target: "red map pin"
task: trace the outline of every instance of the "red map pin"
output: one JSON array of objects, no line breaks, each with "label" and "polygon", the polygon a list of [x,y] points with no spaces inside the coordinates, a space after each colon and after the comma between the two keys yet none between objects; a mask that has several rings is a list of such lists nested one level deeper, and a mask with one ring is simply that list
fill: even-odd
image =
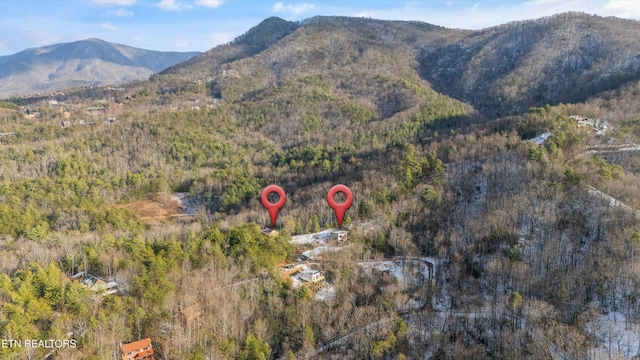
[{"label": "red map pin", "polygon": [[[284,205],[286,201],[286,195],[283,189],[276,185],[269,185],[262,190],[261,197],[261,201],[263,205],[268,210],[273,228],[275,225],[279,211]],[[270,203],[267,196],[272,193],[277,193],[280,199],[275,203]]]},{"label": "red map pin", "polygon": [[[329,205],[335,212],[335,213],[339,228],[342,228],[342,223],[347,209],[352,205],[353,199],[353,195],[351,191],[346,185],[339,184],[332,187],[329,191],[327,195],[327,201]],[[339,191],[345,194],[346,198],[345,202],[340,204],[335,201],[334,197]]]}]

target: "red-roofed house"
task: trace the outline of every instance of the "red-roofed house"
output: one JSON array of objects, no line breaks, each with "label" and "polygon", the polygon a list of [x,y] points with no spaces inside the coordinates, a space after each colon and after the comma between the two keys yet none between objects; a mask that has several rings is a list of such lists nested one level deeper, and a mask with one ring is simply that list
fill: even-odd
[{"label": "red-roofed house", "polygon": [[145,339],[130,343],[121,345],[122,353],[122,359],[125,360],[143,360],[141,359],[153,360],[154,351],[151,344],[150,337]]}]

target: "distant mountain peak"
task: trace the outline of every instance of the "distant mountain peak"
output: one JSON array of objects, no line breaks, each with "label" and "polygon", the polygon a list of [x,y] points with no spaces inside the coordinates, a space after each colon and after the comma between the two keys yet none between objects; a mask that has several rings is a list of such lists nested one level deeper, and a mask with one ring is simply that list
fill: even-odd
[{"label": "distant mountain peak", "polygon": [[278,17],[269,17],[250,29],[244,34],[236,38],[232,43],[254,47],[261,50],[266,48],[292,32],[298,27],[298,23],[285,20]]},{"label": "distant mountain peak", "polygon": [[200,52],[166,52],[147,50],[110,42],[97,38],[89,38],[72,42],[55,44],[37,48],[30,48],[9,56],[0,56],[0,97],[46,91],[76,86],[98,86],[104,84],[122,83],[147,78],[152,74],[189,59]]}]

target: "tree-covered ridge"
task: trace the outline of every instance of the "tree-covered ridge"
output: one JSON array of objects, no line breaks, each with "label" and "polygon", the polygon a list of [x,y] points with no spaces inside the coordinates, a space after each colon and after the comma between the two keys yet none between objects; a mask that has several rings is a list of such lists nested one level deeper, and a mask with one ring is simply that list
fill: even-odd
[{"label": "tree-covered ridge", "polygon": [[503,116],[514,113],[520,113],[532,106],[565,102],[581,102],[600,92],[618,88],[626,84],[637,82],[640,78],[640,63],[634,55],[640,50],[636,39],[640,24],[636,21],[593,16],[581,13],[566,13],[531,21],[520,21],[478,31],[453,34],[449,37],[426,41],[420,48],[421,73],[439,91],[472,104],[482,112],[494,116]]}]

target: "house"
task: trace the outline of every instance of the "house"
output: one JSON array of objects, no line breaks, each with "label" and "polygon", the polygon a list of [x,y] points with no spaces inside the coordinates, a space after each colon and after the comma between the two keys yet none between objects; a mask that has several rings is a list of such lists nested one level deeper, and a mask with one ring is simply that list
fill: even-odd
[{"label": "house", "polygon": [[587,126],[591,127],[598,135],[604,135],[608,128],[608,121],[604,120],[588,118],[576,115],[569,116],[569,118],[575,121],[578,125]]},{"label": "house", "polygon": [[281,267],[281,271],[282,275],[285,279],[302,271],[302,267],[299,265],[293,264],[289,264]]},{"label": "house", "polygon": [[145,339],[130,343],[121,345],[122,356],[122,360],[135,360],[150,359],[154,359],[154,352],[151,344],[150,337]]},{"label": "house", "polygon": [[265,234],[269,236],[270,237],[275,237],[279,235],[279,232],[276,230],[272,229],[268,227],[263,227],[261,231]]},{"label": "house", "polygon": [[95,107],[89,107],[86,109],[89,114],[94,113],[96,112],[106,110],[102,107],[97,107],[93,106]]},{"label": "house", "polygon": [[59,103],[58,101],[54,100],[49,100],[48,103],[50,108],[56,110],[61,110],[62,108],[63,103]]},{"label": "house", "polygon": [[318,270],[306,270],[301,272],[300,277],[303,281],[311,283],[316,283],[321,281],[325,279],[322,273]]},{"label": "house", "polygon": [[99,293],[103,295],[109,295],[118,293],[120,291],[120,287],[118,283],[114,281],[110,281],[108,282],[102,279],[82,271],[72,276],[70,280],[79,280],[84,286],[88,288],[95,293]]},{"label": "house", "polygon": [[331,232],[331,240],[335,240],[339,242],[345,241],[349,238],[348,237],[349,232],[344,230],[337,230],[339,231],[335,231]]},{"label": "house", "polygon": [[25,111],[24,112],[26,117],[29,118],[38,118],[41,116],[40,112],[31,109],[27,106],[21,108]]}]

